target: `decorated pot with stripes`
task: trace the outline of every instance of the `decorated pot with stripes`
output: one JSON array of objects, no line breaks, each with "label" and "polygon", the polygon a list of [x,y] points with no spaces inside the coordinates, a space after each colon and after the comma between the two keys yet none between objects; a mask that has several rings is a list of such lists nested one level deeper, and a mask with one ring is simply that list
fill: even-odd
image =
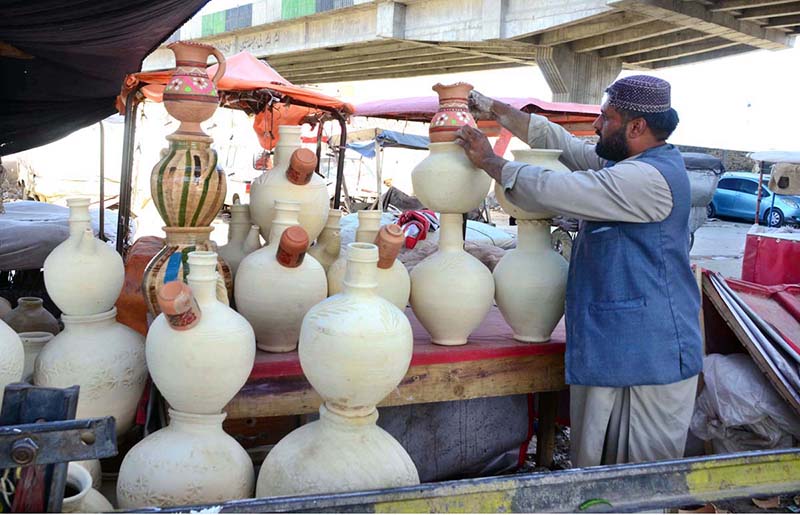
[{"label": "decorated pot with stripes", "polygon": [[168,136],[169,147],[162,151],[162,157],[153,169],[151,176],[151,196],[160,215],[168,227],[200,227],[210,225],[222,207],[226,193],[226,184],[224,172],[217,169],[217,153],[210,146],[211,139],[186,139]]},{"label": "decorated pot with stripes", "polygon": [[[166,283],[177,280],[186,282],[189,271],[188,257],[190,252],[196,251],[217,251],[216,244],[210,239],[211,227],[184,228],[180,227],[163,227],[166,234],[166,245],[151,260],[145,268],[142,281],[142,290],[150,317],[148,321],[152,321],[160,312],[157,297],[157,290]],[[233,291],[232,275],[229,267],[221,257],[217,255],[217,299],[229,306]]]},{"label": "decorated pot with stripes", "polygon": [[[182,123],[174,134],[180,136],[206,136],[199,124],[208,119],[214,114],[219,102],[217,87],[218,82],[225,72],[225,58],[216,48],[202,43],[178,41],[167,46],[175,54],[176,68],[165,88],[163,95],[164,105],[169,114]],[[211,54],[218,60],[218,67],[213,78],[209,78],[206,70],[207,60]]]}]

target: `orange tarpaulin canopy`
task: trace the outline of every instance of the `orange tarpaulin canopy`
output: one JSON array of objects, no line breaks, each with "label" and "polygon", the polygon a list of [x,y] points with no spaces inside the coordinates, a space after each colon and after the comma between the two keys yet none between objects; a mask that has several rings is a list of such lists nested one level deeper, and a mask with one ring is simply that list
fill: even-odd
[{"label": "orange tarpaulin canopy", "polygon": [[[308,116],[317,113],[319,108],[334,109],[346,115],[354,112],[353,106],[336,98],[293,85],[266,63],[256,58],[248,52],[244,51],[227,58],[225,72],[218,85],[219,91],[252,91],[267,89],[290,102],[277,102],[270,107],[256,114],[254,125],[260,144],[266,149],[273,148],[278,139],[277,126],[282,125],[298,125]],[[150,72],[141,72],[128,75],[118,99],[118,109],[131,90],[141,83],[147,84],[141,90],[146,98],[158,102],[162,101],[164,87],[171,78],[173,69]],[[215,63],[207,69],[208,76],[212,78],[218,67]],[[307,105],[298,105],[292,102],[301,102]],[[124,114],[124,107],[119,111]]]}]

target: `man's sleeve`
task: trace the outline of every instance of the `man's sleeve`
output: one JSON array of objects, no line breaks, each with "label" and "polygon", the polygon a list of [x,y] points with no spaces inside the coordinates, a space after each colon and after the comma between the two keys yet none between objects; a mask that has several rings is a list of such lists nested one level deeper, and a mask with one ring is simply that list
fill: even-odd
[{"label": "man's sleeve", "polygon": [[501,184],[508,199],[522,209],[530,211],[549,211],[588,221],[613,221],[645,223],[663,221],[671,212],[673,204],[671,191],[665,179],[652,165],[639,161],[631,160],[621,162],[613,166],[595,171],[591,170],[570,172],[549,170],[545,168],[517,162],[507,162],[502,171]]},{"label": "man's sleeve", "polygon": [[605,161],[598,156],[595,151],[595,145],[574,136],[561,126],[551,122],[545,117],[531,113],[528,131],[528,145],[532,148],[558,149],[563,150],[560,159],[570,170],[578,170],[599,169],[605,166]]}]

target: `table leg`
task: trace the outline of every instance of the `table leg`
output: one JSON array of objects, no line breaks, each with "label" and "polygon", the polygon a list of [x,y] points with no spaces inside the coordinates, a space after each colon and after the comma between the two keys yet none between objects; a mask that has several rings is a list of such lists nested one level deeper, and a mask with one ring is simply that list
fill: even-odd
[{"label": "table leg", "polygon": [[555,440],[555,422],[558,405],[558,392],[538,392],[539,400],[538,409],[539,415],[537,433],[536,462],[537,467],[551,467],[553,462],[553,456]]}]

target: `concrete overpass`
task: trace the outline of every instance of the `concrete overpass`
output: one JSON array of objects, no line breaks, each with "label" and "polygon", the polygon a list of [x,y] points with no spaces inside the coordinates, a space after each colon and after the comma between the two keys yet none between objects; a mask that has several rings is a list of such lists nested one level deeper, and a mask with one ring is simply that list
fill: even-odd
[{"label": "concrete overpass", "polygon": [[[778,50],[792,46],[800,28],[800,0],[256,0],[236,8],[195,16],[169,39],[197,39],[214,45],[228,55],[244,50],[264,58],[288,80],[301,84],[403,77],[532,65],[540,66],[556,101],[598,103],[604,87],[623,69],[647,70],[680,65],[761,49]],[[173,67],[172,53],[162,47],[149,56],[143,69]]]}]

